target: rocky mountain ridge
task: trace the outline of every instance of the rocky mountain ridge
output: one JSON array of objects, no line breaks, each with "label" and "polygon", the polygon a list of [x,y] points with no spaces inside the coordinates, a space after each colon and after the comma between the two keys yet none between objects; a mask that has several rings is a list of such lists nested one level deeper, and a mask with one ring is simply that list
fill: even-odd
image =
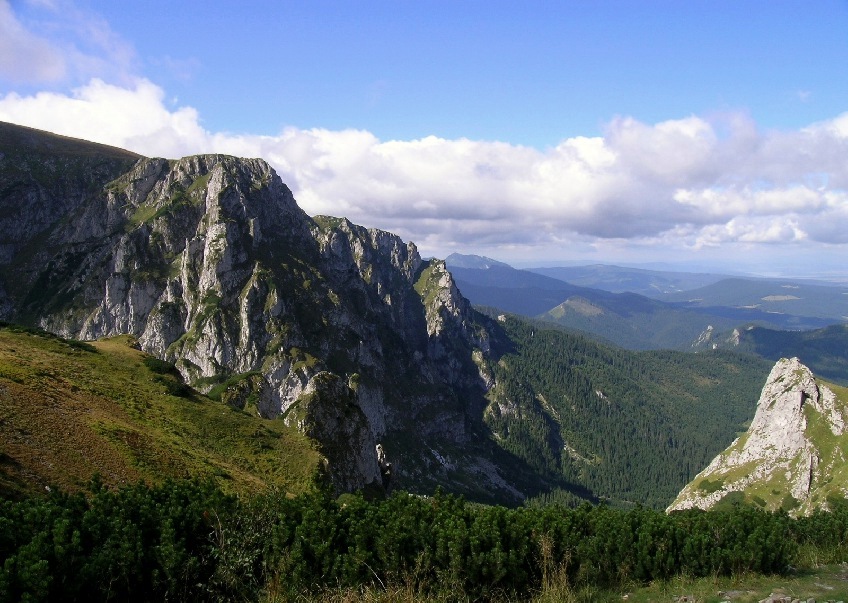
[{"label": "rocky mountain ridge", "polygon": [[804,514],[827,504],[828,495],[844,497],[848,491],[846,468],[848,400],[833,391],[838,388],[817,381],[811,371],[796,358],[783,359],[777,362],[769,375],[758,402],[756,413],[747,431],[739,437],[688,484],[669,507],[670,511],[691,508],[711,508],[733,493],[747,501],[774,510],[781,507],[795,514]]},{"label": "rocky mountain ridge", "polygon": [[2,319],[36,325],[66,337],[92,339],[126,333],[136,336],[142,350],[174,363],[186,381],[202,391],[226,381],[229,401],[253,405],[260,416],[293,422],[320,444],[331,478],[339,490],[384,486],[390,461],[415,465],[393,456],[392,438],[411,439],[430,451],[467,440],[468,400],[481,399],[491,381],[485,359],[489,351],[489,333],[457,290],[442,261],[423,261],[415,247],[386,232],[358,227],[343,219],[306,216],[270,165],[263,161],[208,154],[175,160],[140,158],[123,174],[95,169],[103,160],[96,144],[85,148],[95,159],[78,170],[98,186],[57,190],[54,175],[40,173],[29,146],[5,142],[0,167],[2,174],[16,174],[18,195],[2,197]]}]

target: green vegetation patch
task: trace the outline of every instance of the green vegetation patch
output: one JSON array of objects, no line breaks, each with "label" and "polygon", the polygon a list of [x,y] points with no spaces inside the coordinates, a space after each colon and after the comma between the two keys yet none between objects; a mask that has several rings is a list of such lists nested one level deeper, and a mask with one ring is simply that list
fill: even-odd
[{"label": "green vegetation patch", "polygon": [[222,401],[222,395],[228,390],[234,389],[254,377],[262,377],[261,373],[252,370],[251,372],[241,373],[230,376],[223,381],[216,384],[211,388],[207,394],[208,398],[218,401]]},{"label": "green vegetation patch", "polygon": [[423,301],[425,307],[429,307],[433,302],[435,298],[441,290],[439,282],[444,273],[442,264],[434,260],[429,260],[424,266],[414,284],[414,288]]},{"label": "green vegetation patch", "polygon": [[721,489],[724,485],[724,480],[719,478],[713,481],[706,479],[701,480],[698,485],[698,490],[710,494],[715,492]]},{"label": "green vegetation patch", "polygon": [[157,202],[148,200],[138,206],[128,220],[126,228],[127,232],[135,229],[142,224],[149,224],[162,217],[174,215],[186,207],[197,206],[202,200],[205,189],[209,179],[209,174],[197,178],[187,189],[177,182],[172,183],[169,195],[162,201]]},{"label": "green vegetation patch", "polygon": [[789,512],[799,507],[801,503],[791,494],[787,493],[783,499],[780,508],[784,511]]},{"label": "green vegetation patch", "polygon": [[344,222],[345,218],[333,217],[331,216],[319,215],[313,217],[313,221],[324,231],[332,230],[337,228]]},{"label": "green vegetation patch", "polygon": [[816,558],[835,565],[848,559],[848,552],[839,543],[848,529],[848,508],[844,500],[832,512],[798,520],[741,505],[720,512],[684,511],[669,514],[638,508],[623,512],[603,506],[516,508],[472,504],[440,491],[426,497],[398,492],[387,498],[370,501],[361,493],[334,498],[325,489],[290,498],[273,491],[242,497],[229,496],[211,480],[168,480],[154,487],[138,483],[110,491],[96,478],[78,495],[59,493],[0,504],[0,553],[6,561],[0,569],[0,600],[100,600],[145,601],[174,599],[184,601],[480,601],[505,602],[598,601],[724,601],[755,602],[772,593],[831,600],[846,592],[844,566],[820,566]]},{"label": "green vegetation patch", "polygon": [[206,190],[211,176],[211,172],[197,177],[192,183],[186,191],[186,193],[192,197],[196,203]]}]

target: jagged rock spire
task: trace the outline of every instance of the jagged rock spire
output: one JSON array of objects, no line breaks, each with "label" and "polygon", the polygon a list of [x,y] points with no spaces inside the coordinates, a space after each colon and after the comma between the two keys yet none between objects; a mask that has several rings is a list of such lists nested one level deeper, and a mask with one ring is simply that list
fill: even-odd
[{"label": "jagged rock spire", "polygon": [[833,479],[833,473],[847,463],[842,451],[846,440],[846,404],[827,386],[817,382],[811,371],[796,358],[783,358],[776,363],[769,375],[758,402],[756,413],[747,431],[739,437],[688,484],[669,507],[669,511],[696,507],[706,509],[712,507],[731,492],[742,492],[748,502],[772,509],[783,507],[794,513],[805,513],[825,504],[828,494],[846,495],[846,484]]}]

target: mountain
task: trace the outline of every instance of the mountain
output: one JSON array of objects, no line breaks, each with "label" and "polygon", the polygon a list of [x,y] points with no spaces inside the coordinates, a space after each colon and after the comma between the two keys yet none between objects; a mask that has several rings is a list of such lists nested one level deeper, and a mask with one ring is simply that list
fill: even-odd
[{"label": "mountain", "polygon": [[[37,130],[0,122],[0,198],[3,210],[0,238],[0,265],[9,264],[20,249],[42,234],[53,224],[66,217],[66,211],[81,205],[89,196],[97,194],[103,184],[125,172],[139,159],[139,155],[123,150],[56,135],[49,135]],[[0,279],[0,315],[14,311],[7,293],[3,287],[8,285],[8,279]]]},{"label": "mountain", "polygon": [[[404,467],[399,484],[456,484],[456,490],[485,495],[508,489],[496,471],[490,471],[491,446],[474,447],[469,412],[484,404],[488,368],[476,359],[490,347],[489,333],[458,292],[442,261],[422,261],[415,247],[388,233],[356,226],[344,219],[307,217],[274,171],[263,160],[207,155],[174,160],[138,157],[132,162],[115,160],[113,149],[77,141],[71,180],[57,160],[40,152],[56,139],[43,133],[34,144],[8,125],[1,133],[0,181],[14,183],[0,200],[0,244],[4,250],[0,286],[3,319],[40,327],[68,338],[89,340],[123,334],[135,335],[141,350],[175,364],[184,379],[202,392],[226,381],[233,390],[247,390],[255,412],[266,419],[281,417],[317,441],[338,490],[384,486],[389,462]],[[440,449],[467,444],[461,464],[439,471]]]},{"label": "mountain", "polygon": [[829,496],[844,498],[848,488],[848,478],[846,421],[848,414],[848,390],[821,382],[796,358],[784,359],[776,363],[769,375],[758,402],[756,414],[747,431],[719,455],[682,490],[669,509],[710,508],[724,501],[746,501],[771,510],[782,508],[795,514],[807,514],[816,508],[827,507]]},{"label": "mountain", "polygon": [[836,284],[811,283],[798,280],[778,279],[750,279],[733,278],[724,279],[704,287],[679,293],[670,293],[659,297],[664,301],[684,304],[686,308],[727,315],[727,311],[750,310],[770,316],[773,323],[783,329],[807,330],[819,328],[832,324],[848,322],[848,287]]},{"label": "mountain", "polygon": [[484,256],[474,255],[468,255],[453,253],[448,256],[445,260],[446,264],[452,268],[485,269],[496,268],[504,268],[509,269],[512,267],[507,264]]},{"label": "mountain", "polygon": [[[292,493],[304,492],[324,470],[327,460],[295,426],[258,416],[247,383],[258,376],[217,385],[205,396],[184,385],[174,366],[139,351],[133,337],[123,336],[88,343],[62,339],[42,331],[8,325],[0,328],[0,409],[3,419],[0,441],[0,495],[17,497],[57,486],[65,490],[81,489],[96,472],[107,486],[117,486],[141,479],[156,484],[169,477],[204,476],[217,480],[224,489],[245,494],[271,486]],[[584,499],[663,506],[751,417],[754,376],[765,370],[756,358],[709,352],[697,355],[668,352],[634,354],[561,331],[543,330],[511,316],[500,322],[514,347],[500,358],[481,423],[515,460],[493,450],[489,470],[502,470],[523,493],[572,504]],[[449,464],[463,460],[462,449],[441,449],[442,462]],[[516,499],[500,496],[501,503]]]},{"label": "mountain", "polygon": [[573,266],[528,268],[529,271],[567,282],[574,285],[618,293],[628,292],[654,298],[658,298],[665,294],[686,291],[703,287],[728,277],[725,275],[651,270],[600,264],[582,266]]},{"label": "mountain", "polygon": [[[132,403],[139,422],[126,429],[143,442],[145,428],[162,431],[150,413],[189,412],[195,400],[220,405],[221,416],[243,413],[278,428],[295,427],[315,449],[322,476],[339,492],[362,489],[378,494],[392,487],[430,494],[437,485],[480,501],[516,503],[534,495],[556,492],[568,501],[605,499],[664,506],[702,464],[727,445],[752,412],[751,401],[766,369],[757,359],[731,353],[638,355],[512,317],[475,312],[442,261],[422,259],[414,246],[387,232],[355,225],[343,218],[305,215],[276,173],[263,160],[206,154],[174,160],[140,157],[105,147],[4,124],[0,136],[0,319],[46,330],[68,340],[108,341],[127,336],[140,351],[174,368],[170,387],[186,395],[163,408]],[[67,414],[65,391],[87,391],[86,367],[67,373],[33,367],[27,384],[37,391],[40,378],[62,382],[62,388],[45,397],[19,392]],[[28,454],[14,447],[14,433],[0,429],[7,468]],[[232,444],[233,465],[251,465],[251,446]],[[115,403],[123,409],[134,377],[114,389]],[[0,387],[15,388],[14,366],[0,376]],[[224,425],[209,425],[205,437],[220,440]],[[47,428],[35,423],[20,428],[33,433]],[[715,416],[708,430],[702,426],[702,416]],[[52,480],[46,467],[37,480]],[[107,364],[94,364],[92,370],[110,370]],[[14,350],[28,349],[21,339]],[[202,420],[215,422],[214,411]]]},{"label": "mountain", "polygon": [[777,330],[751,325],[734,329],[728,332],[720,333],[711,330],[703,334],[698,347],[714,349],[734,349],[741,352],[748,352],[776,362],[782,357],[797,357],[817,375],[843,386],[848,386],[848,324],[838,324],[809,331],[793,331]]},{"label": "mountain", "polygon": [[531,317],[539,315],[561,303],[565,296],[603,294],[527,271],[515,269],[507,264],[479,256],[470,256],[453,253],[444,261],[456,280],[463,294],[474,304],[499,308],[505,311]]},{"label": "mountain", "polygon": [[[662,349],[692,350],[702,344],[706,333],[730,331],[741,324],[752,322],[778,329],[797,322],[794,317],[785,317],[767,313],[758,309],[718,307],[702,308],[686,304],[665,302],[629,292],[616,293],[579,286],[526,270],[519,270],[487,258],[470,259],[453,253],[446,261],[462,294],[476,305],[499,308],[505,311],[542,319],[596,336],[620,346],[633,350]],[[826,319],[806,319],[817,328],[830,324]]]}]

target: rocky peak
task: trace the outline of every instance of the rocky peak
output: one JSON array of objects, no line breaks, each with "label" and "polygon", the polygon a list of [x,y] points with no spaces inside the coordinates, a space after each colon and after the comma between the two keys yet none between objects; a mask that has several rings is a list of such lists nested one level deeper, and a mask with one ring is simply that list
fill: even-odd
[{"label": "rocky peak", "polygon": [[842,480],[833,480],[834,472],[842,473],[844,463],[846,402],[838,397],[831,388],[817,381],[811,371],[796,358],[783,359],[776,363],[769,375],[758,402],[755,415],[747,431],[718,456],[683,489],[669,509],[710,508],[731,492],[742,492],[748,500],[772,509],[782,507],[795,513],[803,513],[825,504],[828,494],[839,492],[843,497],[848,490]]},{"label": "rocky peak", "polygon": [[382,265],[389,265],[411,283],[422,263],[416,247],[413,243],[404,243],[400,237],[391,233],[373,228],[367,228],[353,224],[346,218],[336,218],[325,216],[317,216],[315,220],[314,236],[319,242],[324,257],[337,257],[341,265],[354,264],[358,269],[363,280],[370,281],[375,275],[374,270]]},{"label": "rocky peak", "polygon": [[841,410],[836,405],[836,397],[830,389],[818,385],[811,371],[796,358],[779,360],[770,373],[759,400],[756,413],[748,431],[747,451],[752,454],[768,449],[779,457],[789,457],[803,450],[808,442],[805,434],[807,426],[807,408],[815,409],[834,436],[843,434],[845,426]]}]

